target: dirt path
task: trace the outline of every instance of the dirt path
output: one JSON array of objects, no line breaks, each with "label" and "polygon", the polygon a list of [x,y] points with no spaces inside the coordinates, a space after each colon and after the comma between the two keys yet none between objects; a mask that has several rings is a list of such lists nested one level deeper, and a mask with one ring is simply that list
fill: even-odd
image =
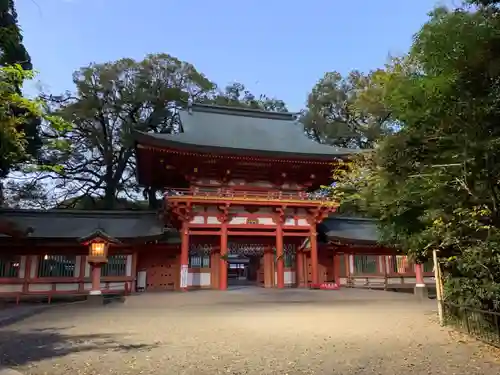
[{"label": "dirt path", "polygon": [[214,374],[395,374],[468,374],[495,375],[500,373],[500,362],[495,362],[492,353],[477,343],[459,340],[433,322],[432,304],[418,305],[411,296],[392,293],[349,290],[340,292],[246,289],[229,292],[198,292],[182,294],[155,294],[133,297],[124,304],[95,309],[76,305],[51,310],[0,330],[0,350],[2,363],[7,364],[26,374],[100,374],[151,374],[166,375],[191,374],[195,375]]}]

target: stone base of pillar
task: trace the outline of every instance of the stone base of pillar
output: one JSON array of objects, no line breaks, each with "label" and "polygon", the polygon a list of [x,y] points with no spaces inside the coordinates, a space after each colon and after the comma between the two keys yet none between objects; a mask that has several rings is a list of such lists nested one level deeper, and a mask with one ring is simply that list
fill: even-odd
[{"label": "stone base of pillar", "polygon": [[101,294],[89,294],[87,297],[87,304],[90,305],[95,306],[104,305],[104,296]]},{"label": "stone base of pillar", "polygon": [[425,284],[423,285],[417,284],[414,289],[414,294],[417,299],[417,300],[421,301],[429,299],[428,298],[428,289],[426,285]]}]

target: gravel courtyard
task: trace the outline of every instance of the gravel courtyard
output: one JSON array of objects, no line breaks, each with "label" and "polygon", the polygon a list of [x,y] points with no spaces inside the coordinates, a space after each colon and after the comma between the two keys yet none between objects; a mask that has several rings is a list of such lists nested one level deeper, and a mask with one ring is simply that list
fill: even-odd
[{"label": "gravel courtyard", "polygon": [[494,359],[494,352],[471,340],[463,340],[435,324],[434,304],[430,301],[423,304],[416,303],[410,295],[362,290],[322,291],[296,290],[267,290],[255,288],[242,288],[226,292],[206,291],[183,293],[147,294],[131,297],[124,303],[115,303],[97,309],[79,304],[53,308],[23,321],[0,329],[0,362],[25,374],[100,374],[151,374],[166,375],[191,374],[195,375],[214,374],[425,374],[500,374],[500,363]]}]

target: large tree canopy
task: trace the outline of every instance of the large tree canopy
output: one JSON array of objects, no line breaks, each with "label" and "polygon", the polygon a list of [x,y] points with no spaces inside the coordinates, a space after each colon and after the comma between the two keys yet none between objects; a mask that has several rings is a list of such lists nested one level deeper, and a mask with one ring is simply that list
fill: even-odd
[{"label": "large tree canopy", "polygon": [[380,101],[390,114],[390,121],[398,126],[399,131],[381,142],[375,154],[375,163],[365,176],[361,185],[359,179],[343,178],[336,190],[355,186],[366,210],[380,219],[384,240],[411,255],[419,262],[428,259],[433,249],[440,249],[442,256],[448,256],[447,296],[457,301],[491,309],[493,301],[500,299],[500,273],[498,252],[500,217],[499,207],[500,191],[500,128],[497,123],[500,116],[499,92],[500,72],[499,66],[500,18],[496,8],[456,9],[437,8],[431,15],[430,19],[415,36],[413,45],[408,55],[389,64],[383,73],[376,76],[371,83],[378,91]]},{"label": "large tree canopy", "polygon": [[[69,150],[63,152],[56,150],[51,153],[50,159],[62,165],[63,169],[56,177],[58,189],[62,191],[69,197],[79,196],[84,197],[92,196],[103,201],[103,208],[113,208],[116,204],[118,195],[129,196],[139,192],[135,182],[135,163],[131,132],[135,130],[148,132],[171,133],[177,131],[176,110],[181,103],[187,103],[189,97],[197,100],[207,96],[215,86],[191,65],[166,54],[148,55],[144,60],[122,59],[114,62],[101,64],[92,64],[75,72],[73,79],[76,86],[76,95],[48,98],[52,103],[56,104],[55,112],[73,123],[73,128],[67,136],[72,146]],[[152,190],[150,199],[154,201],[155,192]]]},{"label": "large tree canopy", "polygon": [[234,83],[226,86],[224,90],[221,91],[217,90],[209,97],[201,101],[218,105],[256,109],[278,112],[286,112],[288,111],[285,103],[281,100],[273,98],[270,98],[263,94],[257,97],[247,89],[244,84],[238,83]]},{"label": "large tree canopy", "polygon": [[391,132],[392,128],[389,120],[389,113],[380,101],[373,100],[373,95],[377,93],[376,87],[372,84],[372,80],[378,75],[380,71],[375,71],[368,74],[363,74],[358,71],[352,71],[346,78],[337,72],[328,72],[315,85],[308,97],[307,106],[302,119],[305,127],[313,138],[320,142],[345,147],[364,148],[373,148],[377,140]]},{"label": "large tree canopy", "polygon": [[[131,132],[137,130],[145,132],[174,133],[182,130],[178,123],[177,111],[189,101],[276,111],[287,111],[286,106],[282,101],[252,94],[241,84],[235,83],[221,90],[190,64],[166,54],[148,55],[143,61],[127,59],[101,64],[92,64],[75,72],[73,79],[76,87],[75,95],[51,96],[45,99],[51,103],[54,112],[73,124],[73,129],[65,136],[71,146],[68,150],[48,150],[44,158],[63,167],[59,172],[50,174],[55,183],[56,191],[62,193],[57,198],[64,201],[64,206],[111,209],[123,206],[124,199],[135,200],[143,196],[147,198],[152,209],[157,206],[157,191],[150,187],[140,191],[135,179],[135,160]],[[40,191],[40,183],[35,188],[31,190]]]}]

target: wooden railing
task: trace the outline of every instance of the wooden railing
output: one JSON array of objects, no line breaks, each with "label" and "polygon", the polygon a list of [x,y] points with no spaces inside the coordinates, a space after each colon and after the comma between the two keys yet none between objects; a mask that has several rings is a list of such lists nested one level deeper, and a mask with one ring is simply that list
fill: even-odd
[{"label": "wooden railing", "polygon": [[249,191],[235,190],[223,188],[215,189],[189,188],[191,189],[170,189],[163,195],[169,199],[173,199],[187,197],[191,197],[201,199],[223,199],[246,200],[260,200],[265,201],[280,200],[278,201],[320,202],[326,205],[338,206],[338,202],[334,199],[326,195],[317,193],[270,191]]}]

